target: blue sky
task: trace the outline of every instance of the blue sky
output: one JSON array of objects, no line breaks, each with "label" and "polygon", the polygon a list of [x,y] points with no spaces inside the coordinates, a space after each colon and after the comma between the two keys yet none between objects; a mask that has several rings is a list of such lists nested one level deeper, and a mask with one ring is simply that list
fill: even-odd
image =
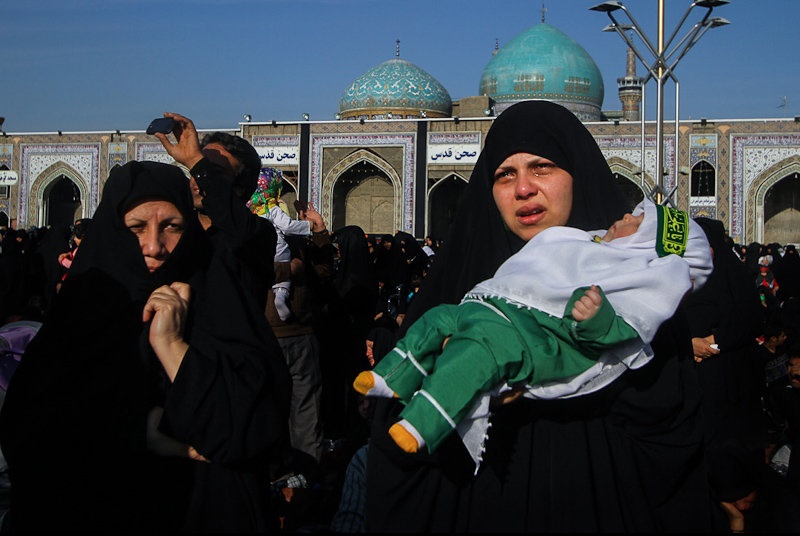
[{"label": "blue sky", "polygon": [[[342,94],[356,77],[395,55],[395,39],[400,39],[401,57],[428,71],[445,86],[454,100],[477,94],[480,76],[498,39],[500,46],[541,21],[543,0],[5,0],[0,3],[3,50],[0,60],[0,110],[6,132],[142,130],[165,110],[188,114],[200,128],[233,128],[249,113],[255,121],[295,121],[308,112],[312,119],[332,120]],[[800,115],[800,57],[796,38],[800,21],[800,0],[733,0],[712,13],[730,20],[730,25],[708,31],[674,69],[680,84],[680,119],[774,118]],[[625,70],[625,45],[618,35],[601,31],[610,22],[606,14],[588,10],[601,0],[545,0],[546,20],[581,44],[593,56],[605,78],[605,109],[621,109],[615,83]],[[657,40],[658,0],[623,0],[651,41]],[[665,27],[669,36],[685,12],[690,0],[667,0]],[[674,118],[674,85],[665,87],[665,118]],[[656,86],[651,82],[647,96],[647,117],[655,118]],[[706,11],[695,7],[678,38]]]}]

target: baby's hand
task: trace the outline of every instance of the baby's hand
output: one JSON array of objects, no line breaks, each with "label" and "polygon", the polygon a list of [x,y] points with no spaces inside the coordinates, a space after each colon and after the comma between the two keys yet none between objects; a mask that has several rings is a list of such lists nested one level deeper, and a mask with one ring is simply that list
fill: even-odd
[{"label": "baby's hand", "polygon": [[572,317],[577,321],[584,321],[594,316],[599,309],[602,303],[602,299],[599,291],[596,285],[592,285],[579,300],[577,300],[574,304],[572,312]]}]

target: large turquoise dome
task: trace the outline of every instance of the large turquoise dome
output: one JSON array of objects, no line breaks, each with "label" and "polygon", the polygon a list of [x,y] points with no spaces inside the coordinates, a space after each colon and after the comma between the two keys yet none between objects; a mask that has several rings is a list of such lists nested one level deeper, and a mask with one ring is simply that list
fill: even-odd
[{"label": "large turquoise dome", "polygon": [[339,102],[339,117],[343,119],[364,118],[369,119],[386,118],[390,112],[392,117],[448,117],[451,111],[452,101],[448,92],[433,76],[411,62],[398,58],[393,58],[374,67],[356,79],[345,92]]},{"label": "large turquoise dome", "polygon": [[483,71],[480,82],[479,94],[488,96],[495,101],[495,112],[499,113],[516,102],[534,99],[551,101],[561,104],[571,110],[583,121],[600,120],[604,93],[603,79],[597,65],[583,47],[561,31],[545,23],[541,23],[517,36],[495,54]]}]

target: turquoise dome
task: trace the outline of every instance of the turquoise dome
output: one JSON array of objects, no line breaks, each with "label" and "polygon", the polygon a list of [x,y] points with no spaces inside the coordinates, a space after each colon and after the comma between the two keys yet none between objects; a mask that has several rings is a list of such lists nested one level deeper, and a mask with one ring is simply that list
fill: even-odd
[{"label": "turquoise dome", "polygon": [[419,117],[422,110],[430,117],[446,117],[450,115],[452,104],[451,97],[443,85],[427,72],[410,62],[399,58],[393,58],[374,67],[356,79],[345,92],[339,102],[339,111],[342,118],[364,117],[369,118],[390,112],[399,116],[407,116]]},{"label": "turquoise dome", "polygon": [[552,101],[561,104],[571,110],[583,121],[600,120],[604,94],[603,78],[595,62],[582,46],[561,31],[545,23],[541,23],[518,35],[495,54],[483,71],[480,82],[479,94],[488,96],[494,100],[496,114],[518,101],[535,99]]}]

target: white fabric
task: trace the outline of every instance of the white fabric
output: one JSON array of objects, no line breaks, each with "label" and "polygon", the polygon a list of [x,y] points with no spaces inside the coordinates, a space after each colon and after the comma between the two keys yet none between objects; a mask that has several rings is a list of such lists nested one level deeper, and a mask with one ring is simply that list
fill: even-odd
[{"label": "white fabric", "polygon": [[[651,360],[653,353],[650,343],[661,324],[673,315],[685,294],[691,289],[697,290],[704,284],[713,268],[710,247],[704,232],[697,223],[689,218],[689,235],[684,256],[670,255],[659,258],[655,248],[658,222],[656,205],[646,199],[631,212],[636,216],[644,212],[645,216],[635,234],[606,242],[594,242],[593,236],[603,236],[607,230],[589,232],[567,227],[551,227],[539,233],[518,252],[501,265],[493,277],[476,285],[464,298],[500,298],[523,307],[534,308],[554,316],[562,317],[567,303],[576,288],[596,284],[600,286],[617,314],[636,330],[641,339],[623,343],[603,353],[593,367],[570,379],[529,386],[523,396],[544,399],[567,398],[591,393],[611,383],[626,370],[639,368]],[[456,429],[478,468],[484,449],[483,442],[490,426],[488,407],[490,394],[483,394]],[[494,394],[509,390],[509,386],[505,384],[495,390]]]},{"label": "white fabric", "polygon": [[644,342],[649,343],[662,322],[672,316],[684,295],[692,286],[689,277],[693,279],[695,289],[703,285],[712,269],[710,248],[703,230],[689,218],[690,233],[685,256],[669,255],[659,258],[655,249],[657,221],[656,207],[651,201],[643,201],[634,210],[633,215],[646,214],[636,234],[608,242],[593,242],[593,235],[603,236],[605,231],[588,232],[566,227],[553,227],[540,232],[517,253],[500,266],[492,278],[478,284],[466,295],[502,298],[525,307],[534,308],[555,316],[562,316],[567,302],[576,288],[593,284],[601,286],[617,314],[623,317],[640,335]]},{"label": "white fabric", "polygon": [[288,215],[278,206],[273,206],[264,217],[272,222],[276,230],[277,237],[276,252],[274,258],[274,262],[287,262],[291,261],[291,255],[289,247],[284,236],[309,236],[312,234],[311,229],[311,222],[304,220],[294,220]]}]

